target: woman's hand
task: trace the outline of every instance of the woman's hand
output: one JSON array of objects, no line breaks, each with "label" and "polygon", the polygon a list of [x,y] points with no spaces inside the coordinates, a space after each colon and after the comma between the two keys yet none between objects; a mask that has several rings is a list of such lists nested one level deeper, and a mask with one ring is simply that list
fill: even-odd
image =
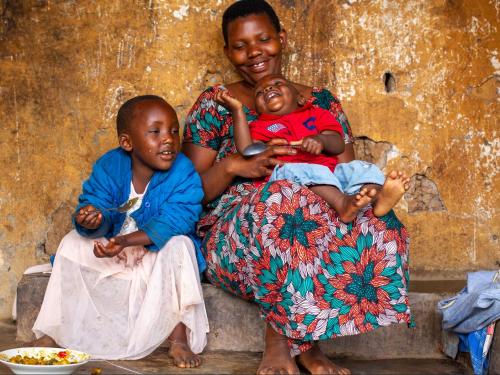
[{"label": "woman's hand", "polygon": [[284,140],[273,140],[267,143],[272,146],[268,148],[265,152],[252,157],[246,158],[238,154],[235,154],[230,157],[231,163],[228,169],[230,174],[236,177],[237,176],[247,178],[259,178],[271,175],[275,167],[275,166],[284,164],[276,156],[289,155],[293,155],[297,153],[295,149],[286,146],[288,143]]},{"label": "woman's hand", "polygon": [[75,221],[84,228],[93,230],[98,228],[102,223],[103,216],[101,212],[97,210],[94,206],[90,205],[81,208],[78,212],[75,217]]}]

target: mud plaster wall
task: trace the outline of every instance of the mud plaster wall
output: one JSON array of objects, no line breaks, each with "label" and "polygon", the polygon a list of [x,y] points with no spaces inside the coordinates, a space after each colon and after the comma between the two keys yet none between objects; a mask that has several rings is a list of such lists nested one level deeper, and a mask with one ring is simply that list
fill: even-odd
[{"label": "mud plaster wall", "polygon": [[[412,187],[396,211],[411,233],[411,264],[414,278],[464,277],[467,270],[498,267],[500,240],[498,156],[500,152],[499,127],[499,1],[389,0],[343,1],[271,0],[290,35],[284,71],[291,79],[309,84],[326,85],[340,97],[358,140],[356,147],[359,156],[376,162],[386,170],[399,166],[412,176]],[[115,146],[114,115],[121,103],[134,94],[154,93],[165,97],[177,110],[182,121],[195,98],[206,85],[236,78],[223,56],[219,27],[222,11],[231,1],[224,0],[162,1],[88,0],[70,1],[0,0],[0,119],[1,123],[0,226],[0,318],[9,316],[17,283],[26,267],[45,262],[70,227],[70,213],[93,162],[104,151]]]}]

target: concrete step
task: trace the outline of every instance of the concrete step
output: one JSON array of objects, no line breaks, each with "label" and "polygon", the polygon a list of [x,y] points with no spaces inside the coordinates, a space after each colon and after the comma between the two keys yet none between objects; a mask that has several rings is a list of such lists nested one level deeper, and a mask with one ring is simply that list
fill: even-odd
[{"label": "concrete step", "polygon": [[[321,342],[323,350],[330,356],[355,358],[363,360],[373,360],[413,358],[444,359],[441,349],[441,317],[435,306],[439,300],[456,293],[428,293],[410,292],[409,297],[413,314],[416,322],[416,328],[410,329],[404,324],[381,328],[373,332],[354,336],[338,338]],[[202,284],[210,326],[207,351],[219,351],[230,350],[240,352],[263,352],[264,325],[260,317],[257,307],[253,304],[235,297],[208,284]],[[33,337],[31,329],[42,302],[49,274],[38,274],[24,275],[18,286],[17,308],[18,312],[17,325],[17,339],[21,341],[30,341]],[[495,346],[493,353],[500,353],[500,342],[497,338]],[[430,290],[428,285],[422,290]]]},{"label": "concrete step", "polygon": [[[100,368],[103,374],[114,375],[123,374],[187,374],[255,374],[261,359],[261,353],[256,352],[218,351],[205,351],[202,355],[202,366],[195,369],[180,369],[174,366],[172,362],[167,356],[165,348],[160,348],[147,357],[136,361],[93,361],[81,367],[75,374],[88,375],[95,368]],[[350,369],[353,375],[425,375],[430,374],[453,375],[468,375],[472,372],[465,366],[449,359],[419,359],[407,358],[376,360],[359,360],[355,358],[336,357],[332,360],[337,364]],[[0,322],[0,351],[20,346],[20,343],[16,341],[16,327],[11,323]],[[10,370],[0,363],[0,374],[11,374]],[[303,369],[301,369],[303,374],[308,373]]]}]

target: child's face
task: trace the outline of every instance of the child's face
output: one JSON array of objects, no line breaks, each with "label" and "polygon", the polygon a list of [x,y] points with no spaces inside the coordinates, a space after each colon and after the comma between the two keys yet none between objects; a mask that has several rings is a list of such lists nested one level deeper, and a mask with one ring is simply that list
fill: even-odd
[{"label": "child's face", "polygon": [[292,84],[280,75],[270,75],[263,78],[257,82],[254,93],[257,112],[261,114],[264,113],[278,115],[282,115],[290,113],[297,109],[299,105],[299,93]]},{"label": "child's face", "polygon": [[179,125],[176,113],[171,106],[163,102],[156,100],[147,100],[137,104],[134,110],[134,117],[127,131],[128,139],[129,144],[122,144],[122,138],[120,138],[120,143],[123,148],[130,152],[133,162],[134,171],[143,170],[145,173],[158,170],[164,171],[170,169],[179,151],[180,142],[179,133]]}]

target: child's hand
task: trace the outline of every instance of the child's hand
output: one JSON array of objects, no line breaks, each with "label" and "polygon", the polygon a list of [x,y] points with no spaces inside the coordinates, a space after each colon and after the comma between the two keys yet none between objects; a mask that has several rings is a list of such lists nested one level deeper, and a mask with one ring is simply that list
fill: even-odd
[{"label": "child's hand", "polygon": [[321,154],[324,149],[324,145],[322,140],[321,140],[320,136],[316,135],[314,136],[308,136],[302,139],[302,145],[301,149],[314,155],[318,155]]},{"label": "child's hand", "polygon": [[104,245],[99,241],[94,241],[94,247],[93,251],[95,256],[99,258],[109,257],[110,258],[115,256],[119,254],[123,250],[125,246],[119,242],[121,236],[117,236],[110,239],[108,243]]},{"label": "child's hand", "polygon": [[89,229],[97,229],[102,223],[103,216],[95,207],[91,205],[86,206],[81,208],[78,212],[75,217],[76,222],[83,227]]},{"label": "child's hand", "polygon": [[226,107],[227,108],[232,112],[234,112],[242,110],[243,106],[241,102],[237,99],[232,96],[231,95],[228,91],[229,90],[220,90],[216,92],[214,99],[220,104]]}]

